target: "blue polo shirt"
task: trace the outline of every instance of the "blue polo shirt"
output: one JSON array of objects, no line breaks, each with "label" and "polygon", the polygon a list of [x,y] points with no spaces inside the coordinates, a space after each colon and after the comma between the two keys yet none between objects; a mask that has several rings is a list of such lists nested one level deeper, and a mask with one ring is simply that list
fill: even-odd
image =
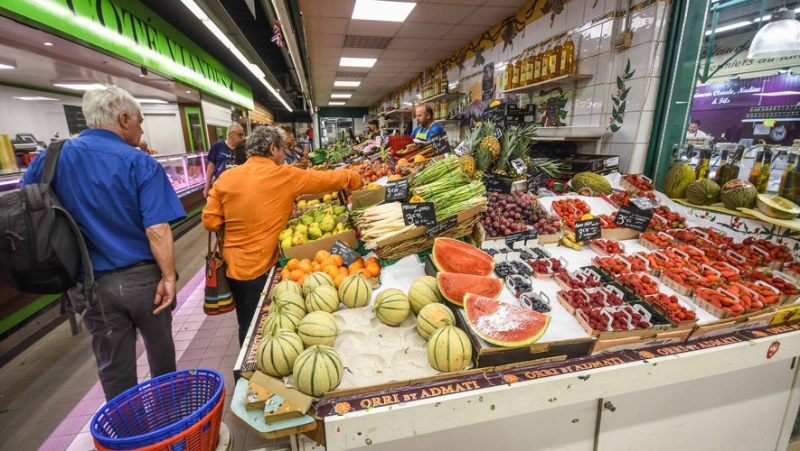
[{"label": "blue polo shirt", "polygon": [[412,135],[415,140],[429,142],[433,136],[439,135],[445,131],[442,128],[438,123],[434,123],[428,128],[422,128],[422,126],[418,126],[413,130]]},{"label": "blue polo shirt", "polygon": [[228,146],[224,140],[212,144],[208,152],[207,161],[215,165],[214,177],[212,182],[219,178],[224,171],[235,166],[234,152]]},{"label": "blue polo shirt", "polygon": [[[83,130],[77,138],[69,140],[63,146],[57,166],[53,189],[65,209],[73,216],[85,239],[96,277],[108,271],[129,266],[144,260],[154,260],[145,229],[154,225],[171,222],[185,217],[185,212],[169,180],[160,164],[150,156],[124,142],[121,137],[110,131],[99,129]],[[31,164],[24,176],[23,185],[40,183],[46,152],[42,152]]]}]

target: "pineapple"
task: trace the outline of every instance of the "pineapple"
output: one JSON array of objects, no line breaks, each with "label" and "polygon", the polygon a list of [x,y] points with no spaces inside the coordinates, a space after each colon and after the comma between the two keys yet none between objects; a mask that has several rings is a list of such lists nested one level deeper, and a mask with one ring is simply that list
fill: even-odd
[{"label": "pineapple", "polygon": [[480,142],[480,148],[486,148],[490,151],[491,162],[495,162],[499,158],[501,149],[500,142],[494,134],[496,129],[496,124],[489,122],[485,122],[482,127],[482,135],[483,137]]},{"label": "pineapple", "polygon": [[517,130],[510,132],[507,131],[503,132],[503,138],[502,140],[500,154],[496,161],[494,173],[505,175],[509,175],[513,169],[508,169],[511,167],[510,160],[513,159],[512,155],[518,146],[519,139]]},{"label": "pineapple", "polygon": [[489,148],[479,145],[475,151],[475,165],[477,169],[473,178],[473,179],[481,181],[483,178],[483,174],[489,170],[489,166],[491,162],[491,153]]},{"label": "pineapple", "polygon": [[463,155],[460,159],[460,169],[471,177],[475,174],[475,160],[474,156],[477,150],[478,144],[480,137],[480,128],[476,128],[467,132],[464,141]]}]

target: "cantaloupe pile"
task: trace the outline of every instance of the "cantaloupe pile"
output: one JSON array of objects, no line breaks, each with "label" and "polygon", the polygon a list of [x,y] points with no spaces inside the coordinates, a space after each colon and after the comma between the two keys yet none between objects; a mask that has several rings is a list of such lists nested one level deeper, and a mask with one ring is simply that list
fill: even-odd
[{"label": "cantaloupe pile", "polygon": [[282,270],[282,281],[288,280],[292,280],[303,286],[309,274],[316,272],[322,272],[330,276],[334,283],[334,288],[339,288],[343,280],[348,276],[357,274],[362,276],[367,279],[378,276],[381,271],[380,263],[377,258],[371,257],[367,259],[359,258],[353,263],[347,267],[343,265],[343,261],[341,256],[335,254],[331,255],[328,251],[321,250],[316,253],[313,261],[306,259],[301,260],[295,259],[291,259]]}]

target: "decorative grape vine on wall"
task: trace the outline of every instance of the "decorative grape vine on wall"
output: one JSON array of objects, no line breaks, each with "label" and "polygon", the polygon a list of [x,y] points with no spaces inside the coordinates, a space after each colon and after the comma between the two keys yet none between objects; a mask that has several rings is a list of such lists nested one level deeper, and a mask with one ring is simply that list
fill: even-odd
[{"label": "decorative grape vine on wall", "polygon": [[625,69],[621,75],[617,77],[616,83],[618,88],[615,94],[612,95],[612,101],[614,104],[612,108],[612,115],[609,121],[608,129],[613,133],[617,132],[621,128],[624,121],[627,100],[626,99],[631,89],[630,87],[626,87],[626,81],[634,76],[635,70],[631,71],[631,65],[630,60],[628,58]]}]

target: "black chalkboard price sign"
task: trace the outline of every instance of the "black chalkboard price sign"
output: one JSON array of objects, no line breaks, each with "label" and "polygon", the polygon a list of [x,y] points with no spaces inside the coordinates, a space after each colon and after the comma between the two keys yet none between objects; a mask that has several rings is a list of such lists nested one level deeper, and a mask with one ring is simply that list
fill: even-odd
[{"label": "black chalkboard price sign", "polygon": [[506,111],[506,105],[502,102],[500,105],[486,108],[483,113],[482,118],[483,122],[491,122],[498,126],[498,130],[502,129],[504,125],[505,121]]},{"label": "black chalkboard price sign", "polygon": [[427,239],[431,239],[440,234],[455,227],[457,224],[457,216],[452,216],[435,224],[425,231],[425,235]]},{"label": "black chalkboard price sign", "polygon": [[581,242],[601,237],[601,223],[599,218],[587,219],[589,220],[577,221],[575,224],[575,229],[576,241]]},{"label": "black chalkboard price sign", "polygon": [[535,229],[529,229],[524,231],[513,233],[505,237],[505,245],[513,249],[513,244],[516,242],[523,241],[527,242],[527,240],[534,239],[538,238],[538,231]]},{"label": "black chalkboard price sign", "polygon": [[423,202],[421,203],[404,203],[401,205],[404,222],[405,225],[428,226],[432,226],[436,224],[436,217],[434,204],[430,202]]},{"label": "black chalkboard price sign", "polygon": [[387,202],[404,201],[407,196],[408,186],[408,179],[404,177],[403,179],[391,181],[386,184],[385,189],[385,201]]},{"label": "black chalkboard price sign", "polygon": [[485,186],[487,191],[491,192],[506,193],[510,193],[513,183],[513,179],[510,177],[498,174],[489,173],[485,173],[483,177],[483,183]]},{"label": "black chalkboard price sign", "polygon": [[434,156],[443,155],[452,152],[446,133],[441,133],[431,138],[431,142],[433,146],[434,150]]},{"label": "black chalkboard price sign", "polygon": [[356,251],[347,246],[346,244],[341,241],[337,240],[328,253],[341,256],[343,261],[343,266],[348,266],[355,262],[361,255]]},{"label": "black chalkboard price sign", "polygon": [[626,227],[641,232],[645,232],[648,228],[653,216],[653,212],[650,210],[641,210],[627,206],[621,206],[618,212],[615,220],[615,224],[621,227]]},{"label": "black chalkboard price sign", "polygon": [[549,176],[545,173],[537,172],[527,178],[526,183],[526,190],[534,193],[539,189],[545,186],[545,183]]},{"label": "black chalkboard price sign", "polygon": [[636,198],[631,198],[630,202],[637,208],[641,210],[651,210],[660,206],[656,201],[646,197],[634,197]]}]

